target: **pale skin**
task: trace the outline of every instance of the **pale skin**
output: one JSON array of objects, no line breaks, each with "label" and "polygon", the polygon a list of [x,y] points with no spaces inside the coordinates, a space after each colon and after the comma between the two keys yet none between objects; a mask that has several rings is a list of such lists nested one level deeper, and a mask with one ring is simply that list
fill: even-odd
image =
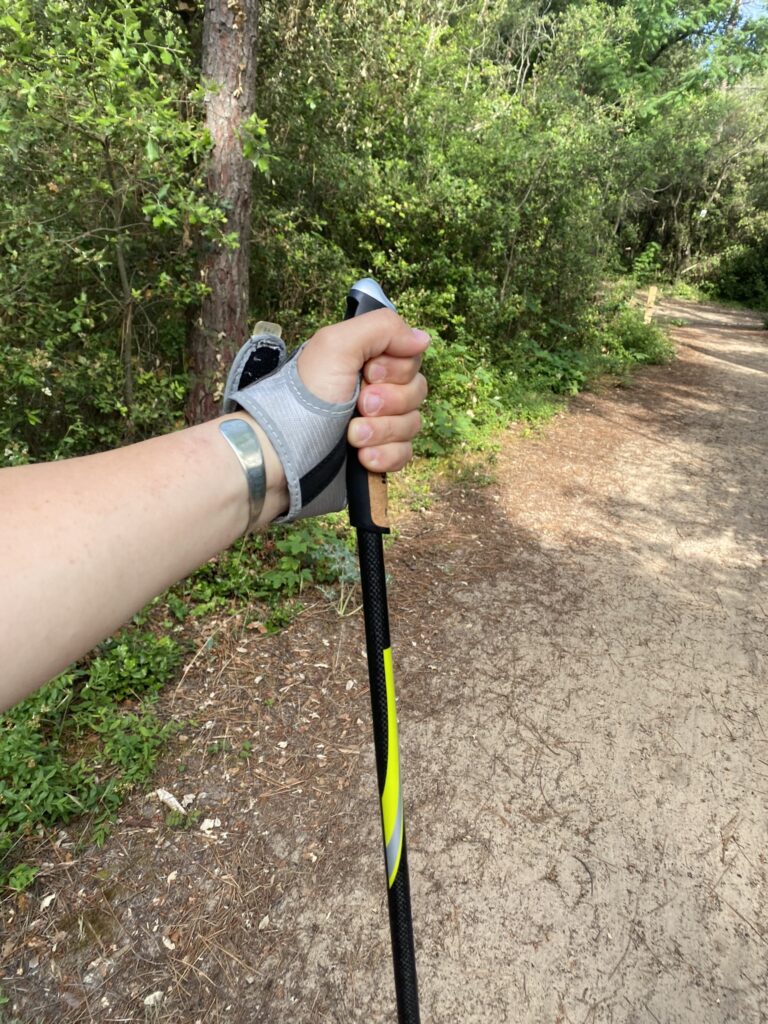
[{"label": "pale skin", "polygon": [[[219,419],[208,423],[115,450],[74,459],[0,470],[0,711],[12,706],[111,634],[156,595],[244,535],[249,515],[247,487],[241,465],[218,430]],[[426,382],[418,367],[429,339],[424,332],[411,330],[395,312],[380,310],[319,331],[301,353],[298,370],[305,385],[317,396],[336,403],[350,399],[361,371],[363,375],[357,418],[349,425],[348,438],[366,467],[381,473],[400,470],[412,456],[412,441],[420,427],[419,407],[426,395]],[[243,412],[228,416],[246,419],[259,435],[265,459],[268,492],[256,529],[262,529],[288,508],[288,494],[282,467],[263,431]]]}]

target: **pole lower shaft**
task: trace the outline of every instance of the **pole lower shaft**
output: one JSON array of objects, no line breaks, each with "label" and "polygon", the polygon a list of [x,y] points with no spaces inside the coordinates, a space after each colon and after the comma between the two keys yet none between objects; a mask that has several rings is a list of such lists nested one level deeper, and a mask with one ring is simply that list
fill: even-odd
[{"label": "pole lower shaft", "polygon": [[412,923],[406,841],[404,834],[400,868],[397,878],[388,891],[388,897],[393,961],[396,966],[394,974],[399,1024],[420,1024],[420,1017],[413,931]]},{"label": "pole lower shaft", "polygon": [[382,535],[358,529],[357,536],[360,563],[378,785],[381,801],[392,950],[399,1024],[419,1024],[420,1020],[406,843],[399,761],[394,687],[391,655]]}]

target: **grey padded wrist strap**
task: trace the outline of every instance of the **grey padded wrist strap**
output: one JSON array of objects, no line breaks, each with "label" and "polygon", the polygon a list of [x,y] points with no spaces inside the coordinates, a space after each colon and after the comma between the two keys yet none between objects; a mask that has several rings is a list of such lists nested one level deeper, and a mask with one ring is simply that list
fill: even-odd
[{"label": "grey padded wrist strap", "polygon": [[347,426],[354,410],[359,392],[359,381],[350,400],[343,403],[331,403],[317,397],[305,387],[298,370],[298,356],[301,349],[269,375],[243,388],[235,368],[245,367],[254,361],[261,339],[253,338],[237,355],[228,379],[224,400],[225,412],[240,406],[256,420],[269,438],[283,466],[290,496],[288,513],[275,522],[284,522],[341,509],[346,505],[345,463]]}]

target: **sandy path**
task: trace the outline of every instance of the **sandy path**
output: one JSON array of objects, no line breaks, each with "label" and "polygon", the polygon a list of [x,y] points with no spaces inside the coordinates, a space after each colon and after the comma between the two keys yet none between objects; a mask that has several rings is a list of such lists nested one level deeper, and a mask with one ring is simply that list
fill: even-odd
[{"label": "sandy path", "polygon": [[[402,591],[399,629],[409,638],[400,649],[401,711],[422,997],[426,1021],[636,1024],[757,1024],[768,1020],[768,665],[766,544],[768,477],[768,338],[755,318],[676,304],[663,310],[692,324],[676,333],[681,355],[675,366],[644,372],[628,390],[584,397],[540,437],[507,447],[496,487],[456,505],[455,517],[410,542],[409,553],[438,593],[409,607]],[[385,1021],[390,989],[385,943],[377,946],[365,922],[354,921],[361,958],[339,976],[321,1016],[297,1014],[278,1019]],[[307,946],[303,977],[334,966],[334,942]],[[342,897],[326,905],[328,923],[351,918]],[[352,881],[352,906],[365,907],[359,879]],[[381,881],[371,858],[369,888]],[[422,616],[415,641],[406,626]],[[378,954],[384,967],[370,976]]]},{"label": "sandy path", "polygon": [[[768,600],[768,337],[756,317],[676,302],[664,310],[691,323],[676,332],[680,357],[673,366],[642,371],[629,388],[584,396],[533,439],[510,436],[491,488],[457,487],[409,519],[388,563],[419,968],[424,1024],[765,1024],[768,1020]],[[167,696],[169,708],[205,723],[171,751],[152,785],[197,794],[195,807],[217,827],[169,830],[157,801],[137,793],[103,849],[81,852],[63,831],[32,893],[2,906],[0,984],[11,1000],[6,1019],[32,1024],[130,1021],[163,1024],[383,1024],[395,1018],[360,617],[341,618],[319,601],[282,635],[264,642],[229,622],[199,648],[193,668]],[[231,754],[212,753],[210,739],[231,741]],[[245,737],[255,753],[245,761],[236,754]]]},{"label": "sandy path", "polygon": [[430,870],[446,888],[463,892],[455,927],[433,906],[427,913],[423,960],[425,998],[435,1020],[740,1022],[767,1020],[768,720],[766,525],[768,430],[768,348],[765,335],[708,319],[678,333],[681,362],[670,372],[656,370],[625,394],[580,400],[577,414],[562,421],[541,440],[509,451],[499,502],[511,530],[507,561],[488,581],[465,589],[445,636],[460,637],[460,665],[449,674],[458,695],[470,677],[460,716],[436,714],[428,724],[429,746],[454,752],[444,763],[443,789],[462,808],[443,832],[464,828],[467,840],[441,856],[436,842]]}]

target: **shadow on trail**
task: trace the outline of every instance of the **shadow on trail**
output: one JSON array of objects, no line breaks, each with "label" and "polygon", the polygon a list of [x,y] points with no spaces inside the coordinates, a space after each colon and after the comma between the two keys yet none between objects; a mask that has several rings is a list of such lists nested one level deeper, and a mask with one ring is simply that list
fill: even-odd
[{"label": "shadow on trail", "polygon": [[752,348],[740,349],[734,345],[730,346],[729,351],[725,352],[706,346],[687,342],[686,347],[710,358],[731,363],[736,366],[766,374],[768,374],[768,358],[760,353],[755,353]]},{"label": "shadow on trail", "polygon": [[[597,403],[590,413],[612,423],[619,413],[630,420],[638,435],[675,453],[672,469],[680,483],[665,490],[663,506],[655,513],[683,530],[692,525],[716,538],[726,531],[744,545],[762,548],[768,538],[768,503],[760,497],[767,493],[768,483],[765,454],[768,449],[768,333],[758,343],[733,355],[731,350],[699,346],[681,339],[682,344],[706,360],[679,361],[668,368],[649,370],[627,389],[615,393],[608,403]],[[616,495],[610,498],[619,525],[631,512],[631,506]],[[739,373],[742,366],[759,373]]]}]

